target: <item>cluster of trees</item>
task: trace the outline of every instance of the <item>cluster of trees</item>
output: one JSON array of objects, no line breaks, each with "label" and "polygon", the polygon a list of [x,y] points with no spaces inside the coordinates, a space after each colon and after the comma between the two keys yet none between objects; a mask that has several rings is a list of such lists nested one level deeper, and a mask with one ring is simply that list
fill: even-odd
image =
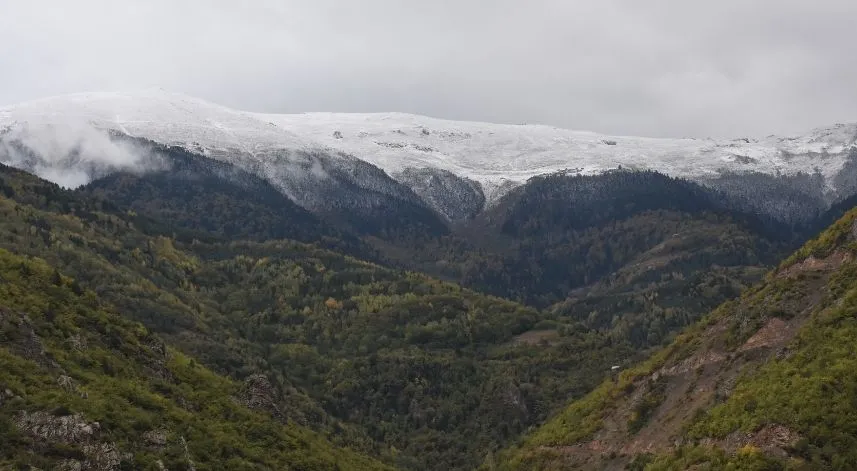
[{"label": "cluster of trees", "polygon": [[[542,308],[564,301],[575,289],[592,285],[631,264],[642,255],[662,245],[687,239],[688,232],[695,238],[673,251],[685,253],[684,260],[674,263],[675,271],[686,277],[702,274],[713,266],[736,267],[769,266],[790,250],[804,233],[768,218],[744,211],[723,194],[706,187],[653,172],[616,171],[596,176],[553,175],[533,178],[526,185],[515,190],[482,216],[449,235],[416,241],[392,240],[381,245],[380,255],[384,261],[451,279],[467,287]],[[674,253],[672,259],[683,259]]]},{"label": "cluster of trees", "polygon": [[[93,291],[111,311],[143,325],[177,351],[211,370],[239,381],[262,374],[275,390],[276,419],[312,428],[337,445],[357,449],[404,468],[469,469],[574,398],[593,390],[613,365],[630,363],[751,283],[800,236],[795,230],[735,210],[718,192],[651,172],[616,172],[596,177],[550,176],[532,180],[479,220],[452,232],[418,207],[387,208],[380,199],[369,219],[355,214],[339,227],[302,210],[261,180],[226,165],[164,148],[173,171],[140,175],[115,174],[76,191],[66,191],[22,172],[0,167],[0,248],[40,258],[74,280],[73,292]],[[407,270],[434,273],[448,282]]]},{"label": "cluster of trees", "polygon": [[[286,419],[314,428],[338,444],[373,453],[403,467],[422,468],[427,462],[440,469],[470,469],[481,461],[486,450],[496,449],[539,421],[569,397],[585,393],[606,373],[608,364],[630,354],[629,347],[543,312],[411,272],[393,270],[293,241],[246,241],[198,240],[185,243],[159,233],[160,226],[138,227],[137,216],[56,188],[44,182],[11,173],[3,175],[4,184],[31,196],[32,204],[0,199],[0,247],[43,258],[91,289],[125,317],[139,322],[200,363],[238,380],[262,373],[278,392],[279,407]],[[516,341],[517,334],[544,328],[562,331],[551,344],[537,345]],[[55,201],[69,198],[69,211]],[[77,217],[88,207],[87,218]]]},{"label": "cluster of trees", "polygon": [[305,427],[284,423],[240,405],[241,385],[211,372],[181,353],[165,346],[161,340],[141,325],[123,318],[91,291],[80,289],[78,285],[42,260],[22,257],[0,249],[0,390],[0,469],[59,469],[103,466],[109,462],[114,469],[296,469],[319,470],[350,469],[387,469],[382,463],[335,446]]}]

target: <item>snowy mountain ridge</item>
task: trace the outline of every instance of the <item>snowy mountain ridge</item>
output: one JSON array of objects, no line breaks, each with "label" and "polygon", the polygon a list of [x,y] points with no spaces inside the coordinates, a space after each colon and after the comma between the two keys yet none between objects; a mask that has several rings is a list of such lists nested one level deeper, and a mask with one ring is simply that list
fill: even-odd
[{"label": "snowy mountain ridge", "polygon": [[150,89],[129,93],[109,92],[81,93],[45,98],[7,107],[0,107],[0,128],[12,128],[16,125],[57,125],[71,123],[87,123],[99,129],[108,129],[170,145],[179,145],[209,153],[226,152],[238,150],[251,154],[285,148],[292,149],[308,149],[316,145],[286,130],[262,123],[247,113],[237,111],[196,98],[157,89]]},{"label": "snowy mountain ridge", "polygon": [[295,133],[363,158],[388,171],[396,172],[405,167],[438,167],[483,183],[507,180],[521,182],[533,176],[569,169],[586,175],[622,167],[658,170],[671,175],[692,178],[716,175],[724,171],[775,173],[813,172],[816,167],[827,177],[832,177],[842,168],[843,160],[836,157],[857,146],[857,124],[838,124],[828,128],[819,128],[803,136],[724,140],[704,139],[678,139],[613,136],[541,125],[514,125],[445,120],[399,113],[356,114],[352,113],[304,113],[306,114],[254,115]]},{"label": "snowy mountain ridge", "polygon": [[[52,97],[0,108],[0,135],[13,136],[41,135],[46,127],[53,133],[70,123],[85,124],[101,130],[111,130],[169,145],[177,145],[213,158],[230,161],[269,177],[283,174],[284,169],[270,167],[300,163],[296,166],[325,178],[320,166],[307,160],[306,153],[322,153],[328,156],[327,165],[350,167],[349,155],[374,165],[420,194],[413,181],[417,174],[428,180],[416,186],[423,191],[441,191],[449,185],[431,185],[432,169],[464,179],[478,182],[488,206],[509,190],[534,176],[561,171],[591,175],[617,168],[648,169],[700,181],[727,173],[759,172],[771,175],[820,172],[830,190],[857,146],[857,124],[839,124],[794,137],[771,136],[760,139],[671,139],[605,135],[541,125],[515,125],[445,120],[401,113],[328,113],[268,114],[239,111],[180,94],[153,89],[143,91],[84,93]],[[436,200],[430,195],[421,194],[427,200]]]}]

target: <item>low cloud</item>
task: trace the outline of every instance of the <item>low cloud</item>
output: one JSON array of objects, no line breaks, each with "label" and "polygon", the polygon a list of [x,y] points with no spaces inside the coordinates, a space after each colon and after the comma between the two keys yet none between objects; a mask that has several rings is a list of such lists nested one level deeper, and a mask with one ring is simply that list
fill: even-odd
[{"label": "low cloud", "polygon": [[0,162],[32,173],[66,188],[75,188],[113,172],[122,171],[141,173],[165,168],[165,162],[161,157],[126,137],[111,134],[107,131],[98,129],[86,123],[69,121],[61,124],[52,123],[12,125],[0,135]]}]

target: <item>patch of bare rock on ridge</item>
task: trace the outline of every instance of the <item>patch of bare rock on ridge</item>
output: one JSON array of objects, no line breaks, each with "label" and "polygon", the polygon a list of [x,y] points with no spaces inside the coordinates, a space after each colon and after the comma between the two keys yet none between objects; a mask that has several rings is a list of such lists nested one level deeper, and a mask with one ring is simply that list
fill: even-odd
[{"label": "patch of bare rock on ridge", "polygon": [[[55,468],[64,471],[118,471],[134,457],[131,453],[121,451],[115,442],[104,440],[102,427],[99,422],[89,421],[81,414],[62,415],[61,411],[48,412],[44,411],[20,411],[15,420],[15,425],[20,431],[35,439],[36,450],[46,446],[61,445],[67,447],[69,455]],[[165,427],[146,431],[142,436],[143,443],[148,449],[158,453],[163,453],[171,441],[170,433]],[[186,439],[182,436],[175,438],[180,445],[184,455],[184,468],[193,471],[195,466],[188,449]],[[158,460],[159,469],[166,470],[162,462]]]},{"label": "patch of bare rock on ridge", "polygon": [[804,260],[793,265],[781,271],[777,276],[783,278],[787,278],[794,277],[801,273],[810,272],[823,272],[836,270],[844,264],[851,260],[851,254],[843,250],[839,249],[826,257],[819,259],[811,255]]},{"label": "patch of bare rock on ridge", "polygon": [[702,440],[701,444],[705,446],[716,447],[722,448],[728,452],[733,453],[743,447],[750,446],[760,449],[769,455],[784,458],[788,456],[786,449],[795,445],[802,438],[799,434],[785,426],[778,424],[769,424],[754,433],[745,433],[738,431],[734,432],[722,440],[718,440],[707,438]]},{"label": "patch of bare rock on ridge", "polygon": [[22,431],[35,438],[45,442],[77,446],[81,451],[83,455],[73,458],[68,458],[60,464],[60,469],[71,471],[83,470],[106,471],[118,470],[122,461],[130,459],[132,455],[119,451],[114,443],[107,443],[99,440],[100,426],[99,422],[88,422],[80,414],[61,416],[53,415],[43,411],[35,412],[22,412],[17,416],[16,425]]},{"label": "patch of bare rock on ridge", "polygon": [[764,326],[760,329],[743,344],[738,350],[738,352],[744,352],[765,347],[771,347],[777,345],[783,345],[795,335],[798,325],[797,323],[790,323],[778,318],[772,318],[766,322]]},{"label": "patch of bare rock on ridge", "polygon": [[244,382],[240,395],[236,399],[238,403],[252,410],[260,412],[266,413],[279,420],[283,420],[284,416],[277,404],[277,393],[269,380],[265,375],[259,374],[252,374]]}]

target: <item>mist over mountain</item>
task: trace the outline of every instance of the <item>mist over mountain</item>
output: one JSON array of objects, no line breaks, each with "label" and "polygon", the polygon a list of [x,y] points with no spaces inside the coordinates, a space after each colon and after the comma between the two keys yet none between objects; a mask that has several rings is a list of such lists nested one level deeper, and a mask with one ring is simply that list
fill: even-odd
[{"label": "mist over mountain", "polygon": [[[160,90],[130,93],[95,93],[50,98],[0,110],[0,273],[7,282],[0,286],[0,340],[0,465],[87,468],[106,461],[105,469],[265,469],[542,469],[686,461],[674,438],[719,440],[735,430],[717,420],[763,421],[779,403],[765,402],[765,416],[745,416],[749,406],[736,397],[730,410],[693,402],[705,419],[678,420],[686,377],[681,349],[705,367],[735,354],[735,365],[762,368],[779,360],[779,350],[735,347],[784,326],[788,331],[770,347],[785,348],[795,328],[818,329],[804,314],[850,271],[852,215],[798,253],[796,283],[780,286],[767,274],[779,261],[851,209],[857,196],[855,126],[838,125],[799,136],[727,141],[620,137],[541,126],[456,122],[403,114],[340,114],[266,115],[238,111]],[[778,416],[775,430],[808,437],[752,455],[767,464],[785,455],[808,462],[833,463],[825,433],[842,436],[837,425],[822,433]],[[730,461],[729,441],[695,453],[712,464]],[[670,362],[631,370],[613,384],[616,368],[629,368],[660,350]],[[709,328],[712,317],[732,334],[712,333],[712,345],[685,335]],[[731,371],[704,375],[705,381],[737,382]],[[603,436],[613,459],[593,455]],[[653,449],[625,439],[654,435]],[[272,436],[282,444],[265,454],[260,444]],[[619,423],[619,436],[598,417]],[[693,423],[697,430],[687,435],[679,425]],[[757,391],[759,378],[744,385]]]},{"label": "mist over mountain", "polygon": [[166,145],[175,145],[210,158],[226,161],[268,180],[296,203],[310,210],[336,207],[362,199],[346,188],[358,188],[398,200],[425,205],[449,221],[467,220],[499,201],[509,190],[535,176],[560,172],[590,176],[618,168],[656,171],[709,184],[775,218],[801,224],[852,193],[856,185],[848,175],[854,163],[857,125],[839,124],[797,136],[726,140],[698,139],[659,139],[604,135],[537,125],[506,125],[450,121],[398,113],[366,114],[315,113],[282,115],[243,112],[159,89],[125,93],[92,93],[52,97],[0,109],[1,161],[72,186],[83,184],[112,168],[142,171],[153,164],[128,148],[111,148],[119,145],[99,132],[110,132],[148,139]]},{"label": "mist over mountain", "polygon": [[717,471],[857,471],[857,66],[854,43],[854,0],[682,2],[337,0],[185,1],[38,0],[0,3],[0,471]]}]

